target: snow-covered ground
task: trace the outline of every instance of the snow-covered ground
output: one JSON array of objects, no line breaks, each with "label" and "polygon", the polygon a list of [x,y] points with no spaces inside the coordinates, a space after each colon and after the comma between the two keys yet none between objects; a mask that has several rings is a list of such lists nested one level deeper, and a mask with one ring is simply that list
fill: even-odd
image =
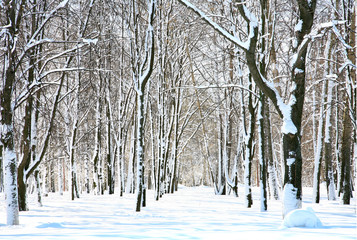
[{"label": "snow-covered ground", "polygon": [[226,196],[218,196],[214,195],[213,189],[208,187],[197,187],[191,188],[181,187],[177,193],[164,195],[162,199],[156,202],[153,197],[153,192],[149,190],[147,205],[140,213],[135,212],[135,195],[127,194],[120,198],[117,194],[111,195],[98,196],[83,194],[79,200],[71,201],[68,192],[61,197],[57,192],[43,198],[44,207],[38,207],[34,202],[35,196],[30,196],[30,211],[20,213],[20,225],[12,227],[6,226],[6,218],[3,194],[0,194],[0,239],[122,239],[219,239],[223,240],[234,239],[247,239],[251,240],[260,239],[266,240],[289,239],[305,240],[312,239],[336,240],[341,239],[357,239],[356,216],[356,200],[352,198],[352,205],[340,205],[338,201],[327,201],[322,188],[322,199],[320,204],[311,204],[311,189],[304,188],[303,207],[311,207],[323,225],[318,228],[289,228],[282,226],[281,207],[281,201],[268,200],[268,212],[260,212],[259,189],[253,187],[254,199],[253,206],[250,210],[243,206],[243,192],[238,199],[232,195]]}]

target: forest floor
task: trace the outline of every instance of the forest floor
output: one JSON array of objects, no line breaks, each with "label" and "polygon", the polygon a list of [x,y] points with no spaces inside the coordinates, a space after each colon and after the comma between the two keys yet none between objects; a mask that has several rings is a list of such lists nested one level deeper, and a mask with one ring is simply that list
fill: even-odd
[{"label": "forest floor", "polygon": [[249,209],[244,208],[243,187],[240,187],[240,195],[237,199],[234,195],[222,196],[214,195],[213,189],[209,187],[194,187],[190,188],[181,186],[176,194],[166,194],[159,201],[155,201],[153,191],[148,192],[147,206],[140,213],[135,212],[135,194],[125,194],[123,198],[116,194],[97,196],[90,194],[82,194],[80,199],[71,202],[69,192],[62,196],[57,193],[50,193],[48,197],[43,197],[43,207],[38,207],[35,201],[35,195],[29,195],[29,203],[30,211],[20,213],[20,226],[6,226],[6,213],[4,203],[4,195],[0,192],[0,239],[132,239],[237,239],[241,240],[266,239],[276,240],[281,239],[312,240],[320,239],[329,240],[348,239],[357,240],[356,198],[352,199],[351,205],[342,205],[337,201],[327,201],[326,192],[322,189],[322,195],[320,204],[311,204],[311,188],[304,188],[303,207],[312,207],[324,226],[318,228],[287,228],[281,227],[282,219],[281,213],[282,206],[280,201],[268,200],[268,211],[260,212],[259,189],[253,188],[254,198],[253,207]]}]

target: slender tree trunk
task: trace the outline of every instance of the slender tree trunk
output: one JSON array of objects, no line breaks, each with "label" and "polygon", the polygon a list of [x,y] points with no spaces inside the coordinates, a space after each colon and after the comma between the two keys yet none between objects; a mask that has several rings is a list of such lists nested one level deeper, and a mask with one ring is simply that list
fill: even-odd
[{"label": "slender tree trunk", "polygon": [[35,170],[34,174],[36,186],[37,198],[37,200],[38,206],[42,207],[42,199],[41,188],[40,183],[39,170]]},{"label": "slender tree trunk", "polygon": [[350,199],[352,195],[351,188],[351,141],[353,129],[351,120],[349,112],[350,110],[348,101],[346,101],[345,106],[344,115],[342,139],[341,154],[341,159],[342,163],[341,172],[343,172],[343,177],[341,177],[341,182],[343,183],[343,187],[342,189],[343,193],[342,198],[343,204],[350,204]]},{"label": "slender tree trunk", "polygon": [[3,147],[1,141],[0,143],[0,192],[3,192],[4,190],[4,182],[3,167]]},{"label": "slender tree trunk", "polygon": [[266,144],[264,143],[266,140],[266,135],[265,130],[266,128],[264,122],[265,111],[266,111],[264,102],[267,100],[263,93],[260,93],[259,112],[258,119],[259,127],[258,125],[259,139],[259,173],[260,191],[261,211],[267,211],[267,184],[266,177],[267,179],[266,157],[266,148],[265,150]]},{"label": "slender tree trunk", "polygon": [[[336,195],[334,179],[334,174],[332,160],[332,148],[331,137],[333,133],[332,128],[331,122],[332,112],[332,99],[334,83],[329,77],[326,81],[327,91],[327,97],[326,104],[327,102],[326,117],[325,136],[324,140],[325,154],[325,177],[327,190],[327,194],[328,200],[336,200]],[[328,50],[327,60],[331,58],[332,47],[331,46],[332,37],[330,32],[328,38],[326,47]],[[330,66],[329,61],[326,61],[325,66],[325,78],[330,74]],[[338,121],[338,119],[335,120]]]},{"label": "slender tree trunk", "polygon": [[[245,206],[249,208],[252,206],[253,202],[251,186],[252,170],[252,164],[254,153],[254,147],[255,147],[253,142],[254,138],[255,124],[256,120],[255,107],[253,104],[253,97],[251,92],[249,92],[248,105],[249,118],[248,122],[248,126],[246,126],[245,120],[243,120],[245,128],[245,134],[244,139],[245,143],[244,166],[244,174],[245,196]],[[249,90],[252,91],[252,85],[251,78],[249,75]],[[246,114],[243,114],[243,118],[244,116]],[[243,99],[243,94],[242,97]]]},{"label": "slender tree trunk", "polygon": [[129,172],[127,174],[126,191],[124,192],[129,193],[134,193],[134,163],[136,159],[135,152],[137,141],[135,141],[136,132],[137,130],[135,121],[135,117],[134,120],[131,132],[131,140],[130,151],[128,167],[127,171]]},{"label": "slender tree trunk", "polygon": [[93,160],[92,160],[94,168],[93,170],[94,180],[94,185],[95,193],[99,195],[101,190],[101,180],[100,172],[99,167],[100,169],[101,148],[101,99],[100,95],[101,91],[100,90],[101,86],[97,85],[97,93],[96,114],[96,119],[95,134],[95,138]]},{"label": "slender tree trunk", "polygon": [[319,117],[317,134],[316,149],[314,156],[314,164],[313,185],[313,202],[315,203],[319,203],[320,199],[320,184],[321,168],[323,152],[323,146],[324,138],[323,134],[324,130],[325,108],[325,93],[327,84],[328,83],[324,82],[321,94],[321,98],[320,111]]},{"label": "slender tree trunk", "polygon": [[141,208],[142,204],[144,179],[143,174],[144,176],[144,93],[145,89],[143,87],[139,89],[143,92],[137,94],[137,125],[136,146],[137,170],[137,183],[136,190],[137,198],[136,211],[139,212]]}]

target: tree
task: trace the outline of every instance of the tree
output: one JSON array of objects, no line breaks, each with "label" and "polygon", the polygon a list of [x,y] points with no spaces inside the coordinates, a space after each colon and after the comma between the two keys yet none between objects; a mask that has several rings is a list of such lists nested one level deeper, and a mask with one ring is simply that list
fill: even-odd
[{"label": "tree", "polygon": [[310,33],[312,29],[315,7],[316,9],[316,1],[305,1],[301,0],[297,1],[298,9],[299,9],[297,23],[295,29],[296,37],[293,52],[293,58],[291,62],[291,72],[290,83],[293,87],[291,93],[289,103],[285,104],[274,85],[265,78],[260,71],[257,65],[256,55],[259,27],[259,22],[252,12],[248,10],[246,4],[238,1],[237,7],[249,30],[246,34],[247,38],[245,42],[228,32],[214,22],[201,11],[189,2],[185,0],[178,0],[184,5],[193,11],[218,32],[227,39],[244,51],[246,55],[247,65],[254,81],[260,89],[271,101],[275,107],[280,117],[283,121],[281,130],[283,135],[284,166],[285,170],[284,183],[284,198],[283,217],[291,210],[301,207],[302,196],[301,173],[302,167],[301,144],[301,132],[302,114],[305,92],[305,67],[307,48],[311,40]]},{"label": "tree", "polygon": [[[136,149],[135,149],[137,165],[137,171],[136,192],[137,198],[136,211],[140,211],[142,205],[142,201],[144,185],[144,167],[143,169],[144,161],[144,118],[145,113],[144,109],[145,103],[145,89],[153,71],[154,65],[155,48],[154,47],[154,18],[156,10],[156,0],[151,0],[147,7],[147,28],[144,37],[144,41],[141,40],[140,24],[139,20],[137,17],[140,10],[140,7],[137,1],[133,1],[128,5],[131,12],[132,19],[128,19],[128,23],[132,30],[130,38],[131,44],[131,52],[132,74],[134,86],[136,93]],[[143,52],[139,51],[143,48]],[[142,41],[144,45],[141,46]]]},{"label": "tree", "polygon": [[18,197],[17,182],[17,159],[14,140],[14,101],[14,90],[16,78],[17,58],[15,53],[16,45],[16,36],[20,29],[24,9],[25,1],[18,2],[12,1],[3,1],[1,9],[1,15],[6,17],[1,18],[1,25],[4,26],[0,36],[4,41],[4,49],[2,53],[4,57],[3,74],[3,79],[0,91],[1,98],[0,100],[1,118],[0,116],[1,130],[0,139],[3,150],[2,150],[5,178],[5,193],[7,212],[7,225],[19,225],[19,219]]}]

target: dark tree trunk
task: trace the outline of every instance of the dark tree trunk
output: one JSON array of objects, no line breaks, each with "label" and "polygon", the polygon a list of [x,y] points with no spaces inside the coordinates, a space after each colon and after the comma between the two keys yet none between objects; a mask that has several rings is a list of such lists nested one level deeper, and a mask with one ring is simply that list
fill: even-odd
[{"label": "dark tree trunk", "polygon": [[349,102],[347,101],[346,100],[345,106],[343,126],[342,140],[341,153],[341,159],[342,163],[341,172],[342,173],[341,180],[342,184],[342,189],[341,189],[343,194],[342,198],[343,204],[350,204],[350,200],[352,196],[351,185],[351,140],[352,136],[353,128],[350,116]]},{"label": "dark tree trunk", "polygon": [[136,188],[137,194],[137,198],[136,211],[139,212],[141,208],[142,204],[143,185],[144,183],[144,129],[144,92],[145,88],[140,88],[141,92],[141,94],[137,93],[137,114],[138,112],[137,119],[138,123],[137,128],[138,133],[137,134],[137,150],[136,148],[137,154],[137,190]]},{"label": "dark tree trunk", "polygon": [[260,111],[259,128],[260,134],[259,139],[260,137],[259,148],[260,153],[259,160],[259,167],[260,173],[259,175],[260,179],[261,197],[260,201],[262,202],[261,207],[261,211],[266,211],[267,209],[267,176],[266,157],[267,159],[266,150],[266,136],[265,129],[266,129],[264,121],[265,111],[266,111],[265,106],[265,101],[267,100],[265,96],[261,91],[260,94]]},{"label": "dark tree trunk", "polygon": [[0,192],[3,192],[4,188],[4,183],[3,168],[3,147],[1,143],[0,144]]},{"label": "dark tree trunk", "polygon": [[[248,113],[249,111],[249,121],[248,125],[249,131],[245,134],[248,134],[248,140],[245,147],[246,148],[245,153],[246,151],[245,161],[248,161],[248,163],[245,163],[246,170],[245,177],[247,182],[248,188],[248,192],[245,192],[247,204],[246,202],[246,207],[250,208],[253,204],[252,192],[251,188],[252,176],[252,164],[254,156],[254,151],[255,145],[253,144],[254,140],[254,136],[256,119],[256,106],[254,106],[253,101],[253,97],[251,92],[249,92]],[[251,76],[249,76],[250,85],[249,86],[250,91],[252,91],[252,87]]]}]

